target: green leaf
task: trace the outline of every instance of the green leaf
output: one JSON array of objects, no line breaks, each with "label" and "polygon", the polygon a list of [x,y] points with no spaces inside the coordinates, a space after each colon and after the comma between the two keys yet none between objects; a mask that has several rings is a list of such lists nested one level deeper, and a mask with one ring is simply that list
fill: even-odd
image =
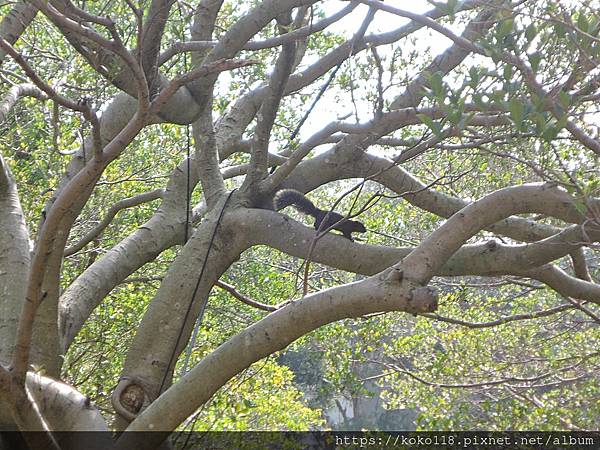
[{"label": "green leaf", "polygon": [[511,98],[508,103],[508,107],[511,118],[518,130],[522,131],[523,127],[524,109],[523,102],[520,100],[515,98]]},{"label": "green leaf", "polygon": [[447,119],[454,125],[458,125],[462,117],[462,114],[460,110],[454,109],[447,114]]},{"label": "green leaf", "polygon": [[525,37],[528,43],[532,43],[531,42],[537,35],[538,31],[536,26],[532,22],[526,29],[525,33]]},{"label": "green leaf", "polygon": [[580,11],[580,12],[577,19],[577,27],[582,31],[587,33],[589,29],[589,25],[590,25],[587,18],[587,14],[582,11]]},{"label": "green leaf", "polygon": [[430,84],[432,92],[439,100],[443,100],[446,91],[443,82],[442,75],[438,72],[435,73],[430,76]]},{"label": "green leaf", "polygon": [[424,114],[417,114],[417,117],[432,131],[437,137],[441,137],[442,133],[442,124],[439,122],[432,119]]},{"label": "green leaf", "polygon": [[557,128],[558,126],[559,131],[566,127],[566,126],[568,119],[568,114],[565,114],[561,116],[556,123]]},{"label": "green leaf", "polygon": [[500,38],[508,35],[512,32],[514,25],[514,21],[512,18],[503,21],[499,24],[497,29],[497,33]]},{"label": "green leaf", "polygon": [[500,89],[495,89],[490,95],[490,99],[496,102],[503,102],[506,94],[504,90]]},{"label": "green leaf", "polygon": [[570,107],[571,99],[570,95],[565,92],[561,90],[558,96],[560,103],[564,110],[566,110]]},{"label": "green leaf", "polygon": [[579,212],[582,214],[586,214],[587,212],[587,207],[585,203],[583,201],[579,200],[574,203],[574,205],[578,212]]},{"label": "green leaf", "polygon": [[439,137],[441,136],[441,124],[433,120],[429,117],[427,115],[421,114],[417,114],[417,117],[430,129],[431,129],[434,134]]},{"label": "green leaf", "polygon": [[553,141],[557,136],[560,130],[559,128],[552,124],[548,124],[542,133],[542,138],[549,142]]},{"label": "green leaf", "polygon": [[542,56],[540,52],[536,52],[529,55],[528,56],[529,62],[533,71],[536,72],[538,71],[539,65],[541,61]]},{"label": "green leaf", "polygon": [[434,121],[428,116],[424,114],[417,114],[417,116],[421,121],[423,123],[429,127],[431,129],[435,128],[434,127]]},{"label": "green leaf", "polygon": [[478,67],[471,67],[469,70],[469,74],[470,78],[469,83],[468,81],[469,86],[475,89],[477,88],[481,79],[481,73]]},{"label": "green leaf", "polygon": [[529,118],[535,123],[536,127],[536,133],[541,134],[546,124],[546,119],[544,115],[537,111],[530,114]]},{"label": "green leaf", "polygon": [[558,23],[554,25],[554,34],[558,37],[556,38],[563,39],[566,34],[566,30],[564,26],[560,23]]},{"label": "green leaf", "polygon": [[589,21],[588,33],[593,34],[597,33],[599,24],[600,24],[600,18],[597,16],[593,16],[587,20]]}]

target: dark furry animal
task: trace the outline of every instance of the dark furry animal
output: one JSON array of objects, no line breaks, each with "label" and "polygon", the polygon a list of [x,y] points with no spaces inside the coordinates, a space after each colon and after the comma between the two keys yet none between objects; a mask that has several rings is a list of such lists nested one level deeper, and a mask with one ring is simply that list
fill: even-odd
[{"label": "dark furry animal", "polygon": [[[353,241],[351,233],[362,233],[367,231],[363,223],[357,221],[347,220],[341,215],[335,212],[322,210],[318,208],[306,197],[301,192],[291,189],[285,189],[277,192],[274,197],[274,206],[275,210],[283,209],[288,206],[292,206],[300,212],[315,218],[314,229],[327,229],[336,224],[333,229],[341,232],[349,240]],[[321,228],[321,225],[325,219],[325,222]]]}]

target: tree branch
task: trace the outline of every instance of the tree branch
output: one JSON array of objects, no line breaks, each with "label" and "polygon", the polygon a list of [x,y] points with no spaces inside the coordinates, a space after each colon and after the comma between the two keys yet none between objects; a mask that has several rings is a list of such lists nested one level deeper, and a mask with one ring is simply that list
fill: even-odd
[{"label": "tree branch", "polygon": [[574,309],[575,306],[568,304],[563,304],[556,307],[524,314],[516,314],[499,318],[495,320],[486,322],[470,322],[450,317],[446,317],[436,314],[422,314],[422,316],[434,320],[449,323],[466,327],[472,329],[477,329],[493,327],[516,321],[529,320],[553,315],[567,310]]},{"label": "tree branch", "polygon": [[538,185],[532,184],[505,188],[494,192],[467,206],[448,219],[444,224],[431,234],[410,254],[403,261],[401,266],[406,268],[407,276],[423,282],[429,280],[450,257],[454,253],[463,245],[465,241],[486,227],[514,214],[536,212],[560,219],[570,223],[580,223],[585,219],[575,208],[573,199],[565,192],[550,184]]},{"label": "tree branch", "polygon": [[[268,86],[268,93],[260,108],[251,148],[250,168],[242,186],[242,190],[250,188],[255,189],[257,184],[265,178],[267,174],[268,148],[272,129],[286,85],[293,69],[296,58],[296,43],[292,41],[283,45],[270,78]],[[292,23],[291,14],[278,19],[278,23],[288,27]]]},{"label": "tree branch", "polygon": [[[250,41],[243,46],[242,50],[255,51],[271,48],[290,42],[299,40],[321,31],[344,17],[354,10],[359,3],[353,2],[339,11],[320,21],[294,30],[282,35],[260,41]],[[183,52],[202,52],[212,49],[217,45],[218,41],[188,41],[184,42],[178,42],[172,45],[159,56],[159,65],[163,64],[176,55]]]},{"label": "tree branch", "polygon": [[[316,293],[292,302],[242,331],[207,356],[176,384],[166,391],[131,423],[126,431],[137,431],[148,430],[150,425],[164,431],[172,430],[194,411],[199,405],[205,402],[229,379],[253,363],[285,347],[299,337],[323,325],[345,318],[356,317],[382,310],[390,311],[425,312],[433,310],[438,306],[434,297],[424,297],[419,300],[414,295],[415,285],[400,283],[383,275]],[[133,434],[125,433],[117,443],[116,450],[131,449]],[[139,450],[151,449],[156,442],[144,442]],[[162,412],[165,405],[171,405],[170,413],[166,418]]]},{"label": "tree branch", "polygon": [[7,115],[17,102],[19,98],[28,96],[42,100],[46,100],[47,98],[45,94],[33,84],[22,83],[11,87],[8,93],[4,97],[0,103],[0,123],[4,122]]},{"label": "tree branch", "polygon": [[254,300],[240,293],[234,286],[220,280],[219,280],[214,284],[229,293],[235,298],[239,300],[243,303],[254,308],[269,312],[275,311],[280,307],[261,303]]},{"label": "tree branch", "polygon": [[[9,12],[4,17],[0,23],[0,38],[5,39],[9,44],[14,45],[33,20],[37,14],[38,9],[28,1],[18,0]],[[0,66],[4,58],[7,54],[2,50],[0,50]]]},{"label": "tree branch", "polygon": [[135,196],[120,200],[110,207],[103,219],[82,238],[76,243],[65,250],[64,255],[65,257],[70,256],[78,252],[93,240],[97,238],[110,224],[119,211],[153,201],[162,197],[164,192],[164,189],[155,189],[155,190],[140,194]]}]

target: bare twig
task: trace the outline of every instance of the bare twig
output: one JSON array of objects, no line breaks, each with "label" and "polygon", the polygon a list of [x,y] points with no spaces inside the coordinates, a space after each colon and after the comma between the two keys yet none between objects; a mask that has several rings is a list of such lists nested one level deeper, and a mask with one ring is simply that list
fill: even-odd
[{"label": "bare twig", "polygon": [[563,304],[556,307],[531,313],[517,314],[500,318],[492,321],[484,322],[470,322],[454,318],[441,316],[435,313],[428,313],[422,314],[422,316],[434,320],[458,325],[474,329],[493,327],[516,321],[529,320],[548,316],[574,308],[574,306],[569,304]]},{"label": "bare twig", "polygon": [[66,256],[70,256],[79,251],[89,243],[100,235],[108,226],[119,211],[152,201],[162,197],[164,190],[162,189],[155,189],[155,190],[124,199],[121,200],[114,204],[107,212],[104,218],[82,238],[75,244],[65,250],[64,255]]},{"label": "bare twig", "polygon": [[218,280],[215,284],[217,286],[231,294],[234,297],[244,303],[250,306],[261,310],[270,312],[275,311],[280,307],[278,306],[274,306],[261,303],[254,300],[246,296],[238,291],[234,286],[222,281]]}]

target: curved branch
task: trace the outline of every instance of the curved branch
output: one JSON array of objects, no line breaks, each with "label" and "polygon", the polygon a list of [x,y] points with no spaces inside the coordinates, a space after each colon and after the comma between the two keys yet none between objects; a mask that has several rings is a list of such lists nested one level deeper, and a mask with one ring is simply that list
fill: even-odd
[{"label": "curved branch", "polygon": [[[273,71],[269,79],[268,92],[262,103],[258,117],[251,148],[250,168],[241,189],[254,188],[267,175],[268,148],[272,130],[283,94],[284,90],[294,66],[297,47],[295,42],[291,41],[283,45],[278,57]],[[288,26],[293,22],[289,13],[286,17],[277,19],[283,26]]]},{"label": "curved branch", "polygon": [[[546,239],[528,244],[506,245],[493,240],[481,244],[463,245],[434,275],[439,276],[497,276],[515,274],[522,276],[522,272],[545,264],[562,257],[582,245],[579,238],[583,233],[579,225],[570,227]],[[232,220],[240,224],[240,232],[247,236],[251,245],[266,245],[285,253],[303,259],[307,257],[310,242],[315,238],[315,230],[278,213],[262,209],[241,209],[231,213]],[[329,233],[320,238],[311,255],[311,259],[316,262],[350,272],[366,275],[372,275],[390,267],[410,254],[415,249],[410,247],[398,248],[357,243],[333,234]],[[595,234],[596,239],[600,240],[600,236]]]},{"label": "curved branch", "polygon": [[[380,311],[403,311],[415,313],[430,312],[437,308],[437,298],[433,295],[421,295],[417,286],[408,282],[399,282],[396,278],[383,275],[322,291],[292,302],[242,331],[207,356],[177,383],[167,390],[132,422],[126,431],[172,430],[194,411],[199,404],[203,404],[229,379],[253,363],[285,347],[301,336],[325,324],[351,317],[357,317]],[[125,433],[115,446],[119,450],[133,447],[129,439],[135,439],[133,433]],[[134,448],[149,449],[155,442],[146,442]],[[164,416],[164,407],[170,411],[170,415]]]},{"label": "curved branch", "polygon": [[161,43],[171,7],[176,2],[173,0],[153,0],[149,8],[146,21],[142,30],[137,30],[141,35],[141,43],[138,41],[140,64],[141,64],[149,86],[150,92],[154,93],[156,90],[160,81],[158,57]]},{"label": "curved branch", "polygon": [[155,114],[161,111],[167,103],[180,89],[184,85],[200,78],[204,78],[210,75],[213,75],[236,68],[244,67],[249,65],[260,64],[261,62],[257,60],[233,59],[220,59],[203,65],[181,75],[177,76],[165,84],[156,98],[151,101],[150,108],[150,112]]},{"label": "curved branch", "polygon": [[[428,187],[406,170],[396,165],[389,159],[366,153],[355,154],[351,146],[345,145],[323,153],[301,163],[290,175],[283,186],[293,188],[306,193],[330,181],[351,178],[363,178],[372,177],[374,173],[381,172],[373,179],[391,190],[413,205],[422,210],[447,218],[466,206],[467,202],[459,198],[451,196]],[[541,240],[559,232],[560,228],[517,217],[511,217],[485,228],[494,233],[510,237],[516,240],[527,242]]]},{"label": "curved branch", "polygon": [[219,168],[219,159],[214,130],[211,109],[207,108],[193,125],[193,132],[195,149],[198,155],[198,172],[203,191],[205,202],[208,208],[212,208],[219,198],[225,191],[225,184]]},{"label": "curved branch", "polygon": [[33,84],[24,83],[13,86],[5,96],[0,104],[0,123],[4,122],[7,115],[17,102],[19,98],[28,96],[42,100],[46,100],[47,96]]},{"label": "curved branch", "polygon": [[109,224],[119,211],[129,208],[161,198],[164,192],[164,189],[155,189],[155,190],[124,199],[121,200],[114,204],[107,212],[104,218],[82,238],[75,244],[65,249],[64,256],[70,256],[79,251],[89,243],[100,235]]},{"label": "curved branch", "polygon": [[246,296],[238,291],[234,286],[219,280],[214,284],[218,287],[224,290],[243,303],[254,308],[270,312],[276,311],[279,307],[258,302]]},{"label": "curved branch", "polygon": [[498,190],[467,206],[452,216],[440,227],[432,233],[410,254],[401,263],[410,278],[424,282],[430,279],[467,240],[486,227],[514,214],[527,213],[539,213],[563,220],[569,223],[581,223],[585,218],[576,210],[573,199],[569,195],[552,184],[534,184],[510,187]]},{"label": "curved branch", "polygon": [[18,320],[24,300],[27,287],[24,275],[28,272],[30,264],[29,234],[20,202],[17,187],[4,160],[0,154],[0,216],[0,241],[0,286],[2,286],[2,301],[0,301],[0,340],[3,344],[0,348],[0,365],[7,365],[13,356],[14,350],[14,344]]},{"label": "curved branch", "polygon": [[551,265],[544,265],[542,267],[527,271],[514,271],[513,274],[530,278],[537,280],[547,285],[557,292],[566,297],[570,297],[591,302],[600,305],[600,285],[573,277],[568,274],[561,269]]}]

